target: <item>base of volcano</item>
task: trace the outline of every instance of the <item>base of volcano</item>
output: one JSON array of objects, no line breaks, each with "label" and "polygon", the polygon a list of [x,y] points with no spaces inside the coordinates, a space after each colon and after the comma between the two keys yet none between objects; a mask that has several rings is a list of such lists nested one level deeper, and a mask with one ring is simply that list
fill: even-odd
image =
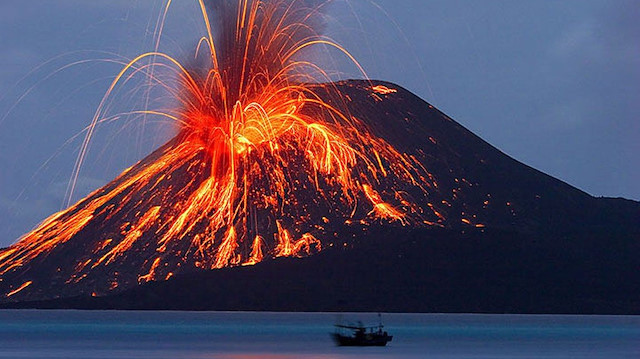
[{"label": "base of volcano", "polygon": [[166,282],[149,283],[140,287],[107,297],[79,297],[37,302],[5,303],[4,308],[168,310],[265,311],[343,311],[507,313],[588,314],[640,314],[640,279],[633,269],[640,255],[640,247],[633,236],[620,236],[613,242],[610,232],[576,233],[570,236],[538,238],[512,232],[487,229],[462,232],[436,229],[408,231],[396,228],[388,228],[381,233],[363,238],[351,248],[329,249],[315,256],[302,259],[287,258],[251,266],[195,273],[179,276]]}]

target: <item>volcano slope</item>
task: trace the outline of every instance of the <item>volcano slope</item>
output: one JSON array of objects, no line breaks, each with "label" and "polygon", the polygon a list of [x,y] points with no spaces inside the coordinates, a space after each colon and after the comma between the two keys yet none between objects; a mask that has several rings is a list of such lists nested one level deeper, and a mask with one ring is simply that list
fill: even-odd
[{"label": "volcano slope", "polygon": [[[353,208],[345,204],[329,181],[314,185],[323,188],[320,199],[311,193],[307,175],[288,178],[297,201],[280,204],[285,217],[275,218],[266,208],[254,211],[251,237],[259,232],[263,239],[258,249],[265,259],[255,261],[255,241],[242,240],[222,265],[217,265],[226,242],[226,233],[210,234],[218,247],[209,255],[193,249],[193,240],[202,224],[196,223],[188,241],[174,241],[168,246],[157,240],[169,229],[161,222],[177,220],[161,207],[167,198],[177,200],[202,184],[197,153],[169,173],[159,172],[143,187],[130,186],[96,206],[96,201],[152,166],[179,144],[175,139],[147,157],[112,182],[53,219],[57,226],[69,226],[70,234],[62,241],[52,240],[48,251],[10,261],[21,249],[19,243],[0,252],[2,307],[230,310],[327,310],[444,312],[599,313],[639,313],[640,203],[622,199],[596,198],[510,158],[416,96],[392,83],[363,81],[345,81],[316,89],[325,102],[348,107],[350,115],[363,121],[374,138],[381,139],[421,170],[412,175],[413,183],[399,183],[393,176],[379,180],[378,192],[355,194],[355,201],[367,204]],[[309,172],[301,162],[290,161],[295,173]],[[381,171],[394,165],[380,160]],[[70,221],[81,213],[82,222]]]}]

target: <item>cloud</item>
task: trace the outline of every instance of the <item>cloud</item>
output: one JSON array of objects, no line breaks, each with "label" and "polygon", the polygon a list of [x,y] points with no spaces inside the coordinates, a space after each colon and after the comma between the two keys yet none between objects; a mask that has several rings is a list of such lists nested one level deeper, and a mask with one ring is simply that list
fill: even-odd
[{"label": "cloud", "polygon": [[635,2],[621,2],[620,6],[607,6],[599,11],[594,11],[590,17],[585,17],[576,22],[570,24],[560,35],[551,48],[551,54],[563,58],[581,58],[583,63],[590,63],[598,65],[610,63],[628,63],[640,61],[640,48],[637,44],[640,33],[640,24],[637,20],[640,16],[640,9]]},{"label": "cloud", "polygon": [[581,21],[580,23],[574,24],[562,33],[556,41],[552,43],[551,50],[552,55],[563,58],[572,58],[578,54],[582,55],[587,54],[591,54],[595,56],[601,56],[603,50],[600,42],[596,36],[596,30],[597,26],[594,21]]}]

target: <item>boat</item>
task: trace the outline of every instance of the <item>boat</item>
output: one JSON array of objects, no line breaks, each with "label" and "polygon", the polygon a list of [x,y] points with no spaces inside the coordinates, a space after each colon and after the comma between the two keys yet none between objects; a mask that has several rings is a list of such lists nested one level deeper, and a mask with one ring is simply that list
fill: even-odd
[{"label": "boat", "polygon": [[335,332],[330,334],[338,346],[386,346],[388,342],[392,341],[393,337],[383,330],[384,327],[382,323],[376,326],[364,326],[361,321],[356,324],[358,325],[352,325],[334,324]]}]

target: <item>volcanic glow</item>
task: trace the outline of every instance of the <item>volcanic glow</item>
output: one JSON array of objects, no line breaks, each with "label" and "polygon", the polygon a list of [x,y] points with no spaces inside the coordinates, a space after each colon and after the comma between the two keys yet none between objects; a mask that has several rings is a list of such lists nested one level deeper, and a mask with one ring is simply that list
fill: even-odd
[{"label": "volcanic glow", "polygon": [[[328,74],[312,60],[311,48],[330,49],[358,65],[347,51],[319,33],[317,26],[321,21],[320,7],[308,7],[305,1],[263,0],[222,1],[210,6],[199,0],[207,32],[196,49],[197,66],[185,65],[168,55],[157,51],[143,54],[126,65],[113,84],[106,97],[132,73],[147,71],[151,81],[168,87],[142,60],[156,59],[154,66],[171,66],[176,72],[180,88],[169,88],[181,105],[171,111],[141,111],[148,114],[163,115],[176,123],[177,136],[144,162],[127,170],[111,183],[66,210],[52,216],[10,248],[0,254],[0,277],[45,257],[78,234],[92,221],[109,221],[120,217],[119,231],[99,234],[100,238],[91,238],[66,282],[77,283],[96,273],[110,273],[108,288],[95,283],[94,288],[99,294],[119,286],[119,271],[109,268],[125,258],[138,257],[137,282],[168,279],[177,271],[190,267],[209,269],[255,264],[267,258],[311,255],[332,244],[337,234],[327,230],[331,224],[385,222],[400,225],[440,225],[445,219],[431,203],[422,208],[400,189],[404,184],[426,192],[431,175],[414,157],[402,153],[372,132],[365,122],[350,115]],[[106,117],[101,106],[88,130],[74,174],[76,179],[96,125]],[[370,87],[371,96],[381,100],[398,90],[379,85]],[[11,294],[24,290],[32,282],[25,282]],[[211,23],[217,24],[214,38]],[[168,0],[164,16],[172,5]],[[330,93],[335,100],[325,101]],[[427,212],[431,221],[422,218]]]}]

